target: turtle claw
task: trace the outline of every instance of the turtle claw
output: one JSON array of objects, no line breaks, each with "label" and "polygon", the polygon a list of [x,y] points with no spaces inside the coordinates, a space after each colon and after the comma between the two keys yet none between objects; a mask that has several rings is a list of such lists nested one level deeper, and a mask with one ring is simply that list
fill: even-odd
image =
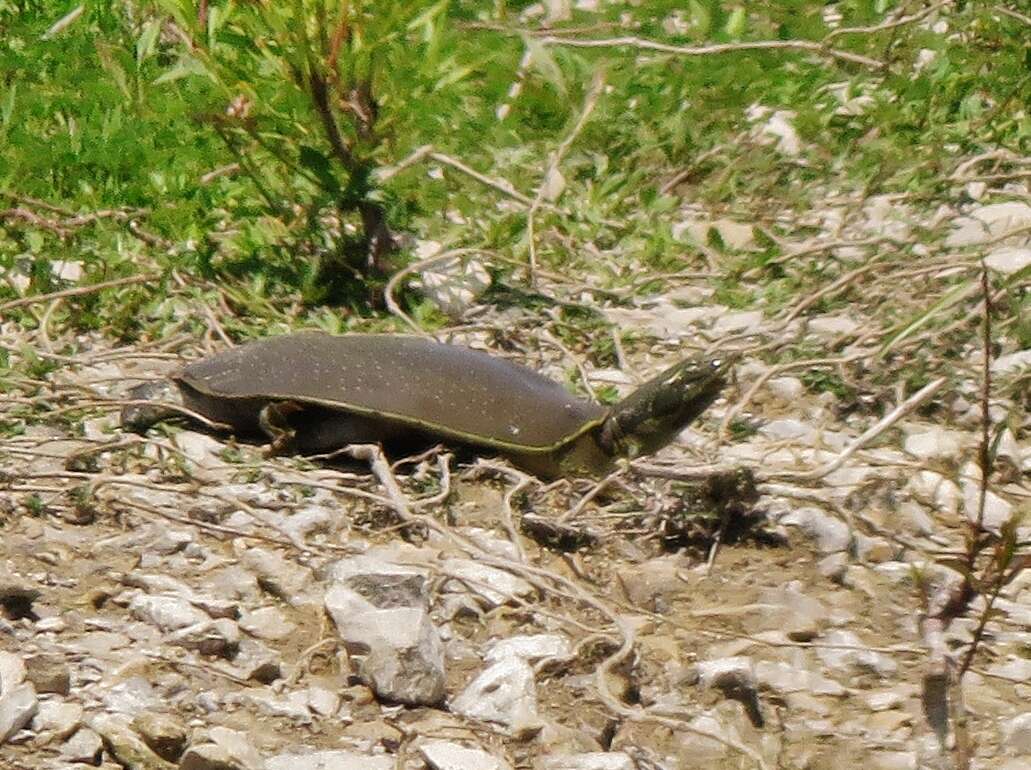
[{"label": "turtle claw", "polygon": [[259,425],[263,433],[270,438],[270,443],[264,453],[266,457],[270,457],[290,453],[294,445],[296,433],[289,420],[290,415],[302,410],[303,406],[297,402],[289,401],[269,403],[259,411]]}]

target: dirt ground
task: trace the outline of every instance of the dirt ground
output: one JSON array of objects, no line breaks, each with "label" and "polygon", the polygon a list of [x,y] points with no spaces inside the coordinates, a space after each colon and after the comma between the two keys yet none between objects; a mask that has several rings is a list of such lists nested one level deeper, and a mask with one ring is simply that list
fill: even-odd
[{"label": "dirt ground", "polygon": [[[985,612],[983,596],[942,630],[938,652],[925,625],[963,580],[949,565],[961,555],[978,484],[968,476],[979,438],[977,423],[956,418],[947,429],[913,409],[863,443],[878,414],[849,411],[827,394],[813,394],[791,375],[775,378],[743,413],[756,430],[717,441],[718,425],[758,375],[746,362],[723,398],[673,446],[612,478],[602,490],[585,480],[546,485],[494,459],[465,464],[437,452],[396,468],[397,489],[366,468],[263,455],[261,447],[179,425],[154,429],[145,437],[119,430],[116,408],[96,411],[96,400],[124,398],[129,384],[166,373],[198,350],[131,351],[84,339],[81,354],[49,372],[38,400],[8,401],[6,419],[23,426],[0,443],[0,652],[0,731],[7,730],[0,767],[55,768],[76,764],[131,768],[383,767],[690,768],[951,767],[958,741],[969,741],[973,767],[1014,770],[1031,762],[1031,579],[1020,573],[1000,592],[963,685],[935,691],[936,661],[958,666]],[[443,696],[395,695],[330,598],[343,574],[365,573],[379,591],[390,568],[417,575],[424,589],[408,617],[439,639]],[[984,522],[989,531],[1028,501],[1031,445],[1010,435],[1001,448]],[[420,682],[407,655],[422,655],[404,648],[398,687]],[[729,469],[746,475],[720,487],[704,480]],[[536,652],[499,653],[505,640],[533,646]],[[937,390],[938,403],[954,409],[959,396]],[[954,719],[961,695],[967,726],[957,732]],[[565,528],[542,535],[541,521]]]}]

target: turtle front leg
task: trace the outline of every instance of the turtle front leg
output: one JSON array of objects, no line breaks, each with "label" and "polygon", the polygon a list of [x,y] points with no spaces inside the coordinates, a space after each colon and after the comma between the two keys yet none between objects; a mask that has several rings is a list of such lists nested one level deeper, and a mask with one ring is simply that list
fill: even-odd
[{"label": "turtle front leg", "polygon": [[303,406],[295,401],[283,401],[266,404],[259,412],[259,426],[264,434],[269,437],[270,443],[265,456],[273,456],[289,452],[295,440],[296,432],[289,422],[289,416],[302,410]]}]

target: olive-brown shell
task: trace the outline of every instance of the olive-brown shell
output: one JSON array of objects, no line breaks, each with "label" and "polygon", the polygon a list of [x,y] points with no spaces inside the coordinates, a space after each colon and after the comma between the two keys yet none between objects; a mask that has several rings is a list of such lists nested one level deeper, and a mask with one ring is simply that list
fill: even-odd
[{"label": "olive-brown shell", "polygon": [[602,407],[574,397],[559,384],[527,368],[469,348],[443,344],[416,337],[359,334],[339,336],[310,332],[274,337],[252,342],[186,366],[175,379],[213,398],[306,402],[373,417],[474,444],[520,450],[541,450],[562,445],[598,425],[608,412]]}]

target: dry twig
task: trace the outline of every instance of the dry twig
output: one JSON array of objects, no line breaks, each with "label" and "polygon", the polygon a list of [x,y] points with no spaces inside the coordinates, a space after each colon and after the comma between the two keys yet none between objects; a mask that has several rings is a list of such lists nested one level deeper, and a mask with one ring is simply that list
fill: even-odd
[{"label": "dry twig", "polygon": [[86,295],[107,289],[116,287],[150,282],[158,278],[156,273],[134,275],[90,285],[71,288],[39,295],[35,295],[14,300],[0,305],[0,314],[16,308],[38,303],[49,302],[53,300]]},{"label": "dry twig", "polygon": [[827,34],[823,39],[824,44],[828,43],[838,37],[849,35],[868,35],[916,23],[951,4],[951,0],[946,0],[927,7],[909,16],[904,16],[904,4],[897,12],[897,17],[887,19],[879,24],[860,27],[845,27],[834,30]]},{"label": "dry twig", "polygon": [[994,6],[994,10],[1004,15],[1019,21],[1031,27],[1031,16],[1026,15],[1001,5]]},{"label": "dry twig", "polygon": [[768,474],[766,478],[779,480],[812,481],[820,479],[839,469],[849,457],[876,438],[906,415],[912,412],[928,400],[946,384],[947,379],[942,377],[933,380],[903,402],[852,442],[832,461],[821,467],[806,472],[796,473],[791,472]]},{"label": "dry twig", "polygon": [[545,197],[558,172],[562,160],[577,137],[582,131],[597,104],[605,84],[605,72],[600,69],[596,71],[586,95],[578,118],[570,132],[552,155],[533,201],[527,213],[527,231],[529,255],[528,282],[530,286],[535,286],[537,265],[536,238],[534,229],[536,213],[545,201]]},{"label": "dry twig", "polygon": [[536,38],[541,43],[547,45],[586,48],[627,48],[681,56],[704,56],[760,50],[788,50],[805,51],[847,62],[857,64],[878,71],[882,70],[885,65],[880,61],[846,51],[829,47],[823,43],[803,40],[774,40],[734,43],[714,44],[699,46],[681,46],[664,43],[634,36],[592,39],[566,38],[552,35]]}]

